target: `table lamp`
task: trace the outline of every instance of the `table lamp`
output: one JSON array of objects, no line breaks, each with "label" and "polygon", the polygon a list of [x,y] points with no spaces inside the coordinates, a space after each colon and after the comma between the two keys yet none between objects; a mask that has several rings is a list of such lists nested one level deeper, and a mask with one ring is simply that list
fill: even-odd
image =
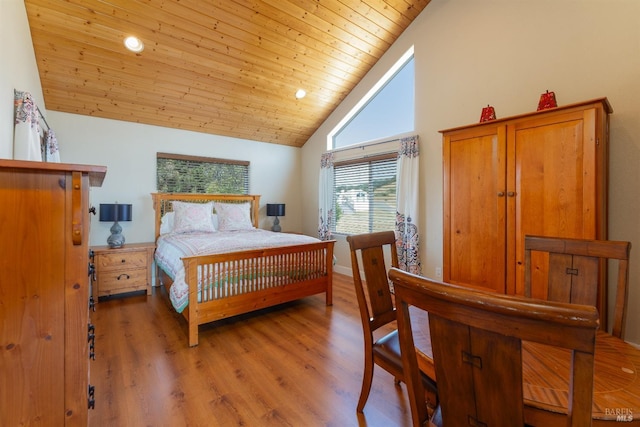
[{"label": "table lamp", "polygon": [[102,222],[107,222],[114,221],[114,225],[110,228],[111,234],[107,240],[107,242],[110,248],[118,248],[123,246],[125,242],[125,238],[122,232],[122,228],[118,222],[121,221],[132,221],[132,204],[118,204],[117,202],[114,204],[100,204],[100,209],[99,220]]},{"label": "table lamp", "polygon": [[285,204],[267,204],[267,216],[273,216],[275,217],[272,228],[272,231],[276,232],[280,232],[281,230],[278,217],[281,216],[285,216]]}]

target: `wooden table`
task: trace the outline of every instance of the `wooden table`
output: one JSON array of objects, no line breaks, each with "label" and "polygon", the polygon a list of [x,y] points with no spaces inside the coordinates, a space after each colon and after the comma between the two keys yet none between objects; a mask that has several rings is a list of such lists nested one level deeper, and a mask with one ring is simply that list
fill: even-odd
[{"label": "wooden table", "polygon": [[[604,332],[598,332],[596,340],[594,379],[593,426],[608,425],[617,422],[623,422],[620,426],[640,426],[640,350],[618,338]],[[525,402],[525,422],[531,425],[544,427],[565,426],[568,397],[568,376],[570,360],[568,351],[544,345],[525,342],[523,346],[523,391]],[[415,342],[418,352],[418,362],[421,369],[428,375],[435,378],[426,312],[411,307],[411,316]]]}]

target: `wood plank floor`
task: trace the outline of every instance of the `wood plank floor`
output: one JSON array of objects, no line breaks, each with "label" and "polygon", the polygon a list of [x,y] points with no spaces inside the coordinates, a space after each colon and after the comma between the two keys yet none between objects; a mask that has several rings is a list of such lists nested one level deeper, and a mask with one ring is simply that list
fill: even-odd
[{"label": "wood plank floor", "polygon": [[91,362],[90,383],[96,386],[96,408],[90,411],[90,426],[337,426],[411,426],[409,407],[404,385],[396,388],[391,375],[379,368],[375,368],[372,390],[363,415],[355,410],[361,386],[363,363],[362,331],[351,277],[334,274],[334,306],[325,307],[323,294],[269,309],[200,327],[200,345],[191,349],[187,346],[187,322],[171,308],[164,290],[155,288],[152,296],[137,295],[100,301],[91,317],[96,329],[96,360]]}]

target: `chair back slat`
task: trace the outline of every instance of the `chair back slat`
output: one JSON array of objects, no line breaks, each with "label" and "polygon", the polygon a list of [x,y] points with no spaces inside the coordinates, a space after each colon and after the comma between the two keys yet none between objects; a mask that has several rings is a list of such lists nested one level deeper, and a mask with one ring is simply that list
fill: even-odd
[{"label": "chair back slat", "polygon": [[569,277],[570,284],[571,282],[569,300],[563,299],[555,298],[550,294],[549,300],[579,304],[596,306],[598,293],[598,279],[600,276],[600,258],[594,257],[572,256],[571,267],[566,267],[565,276]]},{"label": "chair back slat", "polygon": [[[391,257],[391,266],[397,266],[397,254],[395,244],[395,234],[392,230],[384,232],[372,233],[348,236],[347,240],[350,246],[353,275],[355,288],[361,314],[361,318],[366,335],[370,335],[374,331],[382,326],[387,324],[395,319],[396,314],[388,279],[384,248],[387,247]],[[360,275],[364,272],[364,278]]]},{"label": "chair back slat", "polygon": [[372,319],[375,319],[388,313],[394,311],[394,307],[388,282],[386,265],[384,259],[384,253],[382,245],[377,247],[365,248],[361,250],[362,264],[370,305]]}]

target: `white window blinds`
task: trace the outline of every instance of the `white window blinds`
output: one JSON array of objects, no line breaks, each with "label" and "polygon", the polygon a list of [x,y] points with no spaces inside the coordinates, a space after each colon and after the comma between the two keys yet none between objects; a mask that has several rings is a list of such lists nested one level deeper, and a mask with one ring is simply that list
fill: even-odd
[{"label": "white window blinds", "polygon": [[333,231],[342,234],[357,234],[394,229],[396,209],[396,173],[397,153],[390,153],[352,160],[334,163],[335,177],[335,206],[336,218]]}]

